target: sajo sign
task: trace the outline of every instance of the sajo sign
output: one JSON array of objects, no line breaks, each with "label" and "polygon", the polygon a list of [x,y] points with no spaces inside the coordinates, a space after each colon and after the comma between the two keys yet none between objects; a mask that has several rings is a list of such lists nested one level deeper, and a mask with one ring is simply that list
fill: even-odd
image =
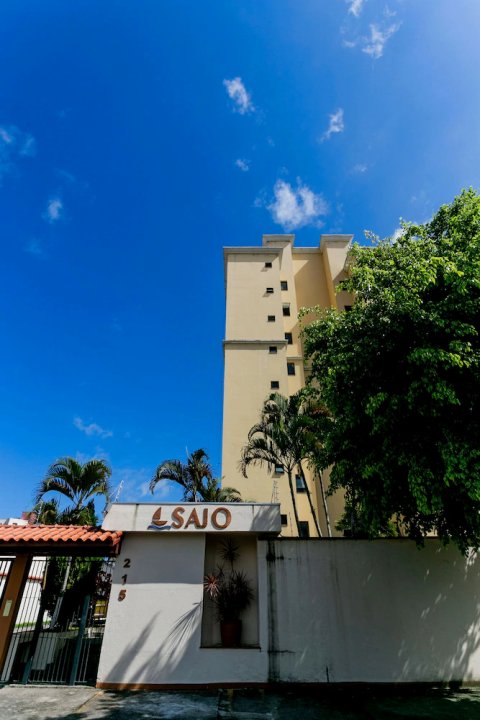
[{"label": "sajo sign", "polygon": [[227,529],[231,522],[232,516],[230,511],[227,507],[201,508],[197,508],[190,506],[179,506],[172,507],[166,506],[161,506],[154,512],[148,529],[157,530],[184,530],[190,528],[200,530],[223,530]]}]

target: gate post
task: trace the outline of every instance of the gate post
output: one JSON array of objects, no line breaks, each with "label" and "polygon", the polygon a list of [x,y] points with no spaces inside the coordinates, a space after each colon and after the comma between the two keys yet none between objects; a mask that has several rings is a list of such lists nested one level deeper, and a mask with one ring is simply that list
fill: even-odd
[{"label": "gate post", "polygon": [[20,606],[32,559],[32,555],[24,554],[15,556],[7,581],[2,602],[0,606],[0,677],[3,672],[5,662],[14,628]]}]

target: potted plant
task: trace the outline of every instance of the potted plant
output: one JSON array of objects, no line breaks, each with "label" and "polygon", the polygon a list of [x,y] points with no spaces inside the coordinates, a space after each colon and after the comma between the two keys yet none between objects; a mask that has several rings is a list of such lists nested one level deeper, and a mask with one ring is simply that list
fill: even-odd
[{"label": "potted plant", "polygon": [[243,571],[235,570],[234,565],[239,557],[238,547],[234,546],[229,538],[223,544],[221,552],[222,564],[218,567],[217,572],[205,576],[204,587],[206,595],[211,599],[215,606],[217,618],[220,624],[221,641],[224,647],[235,647],[240,645],[242,628],[241,614],[252,602],[254,595],[251,583]]}]

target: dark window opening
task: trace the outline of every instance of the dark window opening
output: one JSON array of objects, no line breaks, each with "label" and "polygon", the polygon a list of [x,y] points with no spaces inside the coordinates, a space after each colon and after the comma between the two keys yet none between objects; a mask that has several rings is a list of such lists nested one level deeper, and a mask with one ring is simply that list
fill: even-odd
[{"label": "dark window opening", "polygon": [[290,306],[288,305],[284,305],[283,308],[283,316],[290,316]]},{"label": "dark window opening", "polygon": [[285,339],[289,345],[293,344],[293,340],[292,333],[288,332],[286,333],[285,334]]},{"label": "dark window opening", "polygon": [[275,315],[268,315],[267,321],[270,322],[275,322]]},{"label": "dark window opening", "polygon": [[273,294],[274,292],[274,288],[272,287],[267,287],[266,289],[266,293],[269,294]]},{"label": "dark window opening", "polygon": [[295,477],[296,487],[296,491],[299,493],[305,493],[306,491],[306,487],[304,478],[300,475],[296,475]]},{"label": "dark window opening", "polygon": [[281,514],[281,525],[283,526],[287,526],[288,524],[288,519],[287,514]]},{"label": "dark window opening", "polygon": [[277,347],[275,346],[269,346],[269,354],[277,354]]},{"label": "dark window opening", "polygon": [[277,474],[282,474],[284,473],[284,469],[282,465],[275,465],[274,469],[274,473]]},{"label": "dark window opening", "polygon": [[288,362],[287,365],[287,373],[289,376],[293,376],[296,374],[295,369],[295,364],[292,362]]},{"label": "dark window opening", "polygon": [[345,305],[344,308],[345,312],[350,312],[352,310],[352,306],[350,305]]},{"label": "dark window opening", "polygon": [[308,521],[299,521],[299,537],[302,538],[309,538],[310,536],[309,529],[309,525]]},{"label": "dark window opening", "polygon": [[272,262],[265,262],[265,268],[272,268]]},{"label": "dark window opening", "polygon": [[283,291],[287,291],[288,289],[288,282],[286,281],[281,281],[281,290]]},{"label": "dark window opening", "polygon": [[279,381],[275,380],[272,380],[270,386],[271,389],[279,389],[280,386]]}]

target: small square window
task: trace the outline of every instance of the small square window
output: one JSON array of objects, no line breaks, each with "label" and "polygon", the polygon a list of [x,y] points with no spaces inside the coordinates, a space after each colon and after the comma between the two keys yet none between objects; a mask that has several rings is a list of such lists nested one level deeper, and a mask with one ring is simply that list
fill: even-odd
[{"label": "small square window", "polygon": [[344,308],[345,312],[350,312],[352,310],[352,306],[350,305],[345,305]]},{"label": "small square window", "polygon": [[277,346],[269,346],[269,354],[277,354]]},{"label": "small square window", "polygon": [[304,493],[306,492],[306,488],[304,478],[300,475],[296,475],[295,477],[296,487],[296,491],[299,493]]},{"label": "small square window", "polygon": [[265,262],[264,268],[268,269],[272,268],[272,262]]},{"label": "small square window", "polygon": [[309,525],[308,521],[299,521],[299,537],[302,538],[309,538],[310,536],[309,529]]},{"label": "small square window", "polygon": [[288,289],[288,282],[286,281],[281,281],[280,286],[281,284],[281,290],[283,291],[287,291]]},{"label": "small square window", "polygon": [[293,340],[292,333],[288,332],[286,333],[285,334],[285,340],[286,340],[288,345],[289,345],[293,344]]},{"label": "small square window", "polygon": [[275,315],[268,315],[267,320],[269,322],[275,322]]},{"label": "small square window", "polygon": [[287,514],[281,514],[281,525],[283,526],[287,526],[288,524],[288,519]]},{"label": "small square window", "polygon": [[284,305],[283,308],[283,316],[290,316],[290,305]]},{"label": "small square window", "polygon": [[275,465],[274,468],[274,473],[277,474],[284,474],[284,469],[282,465]]},{"label": "small square window", "polygon": [[289,376],[293,376],[296,374],[295,369],[295,364],[292,362],[288,362],[287,365],[287,373]]},{"label": "small square window", "polygon": [[274,288],[272,287],[267,287],[266,290],[266,294],[273,294],[274,292]]},{"label": "small square window", "polygon": [[271,383],[270,388],[273,389],[279,389],[280,385],[279,386],[279,381],[275,380],[272,380]]}]

